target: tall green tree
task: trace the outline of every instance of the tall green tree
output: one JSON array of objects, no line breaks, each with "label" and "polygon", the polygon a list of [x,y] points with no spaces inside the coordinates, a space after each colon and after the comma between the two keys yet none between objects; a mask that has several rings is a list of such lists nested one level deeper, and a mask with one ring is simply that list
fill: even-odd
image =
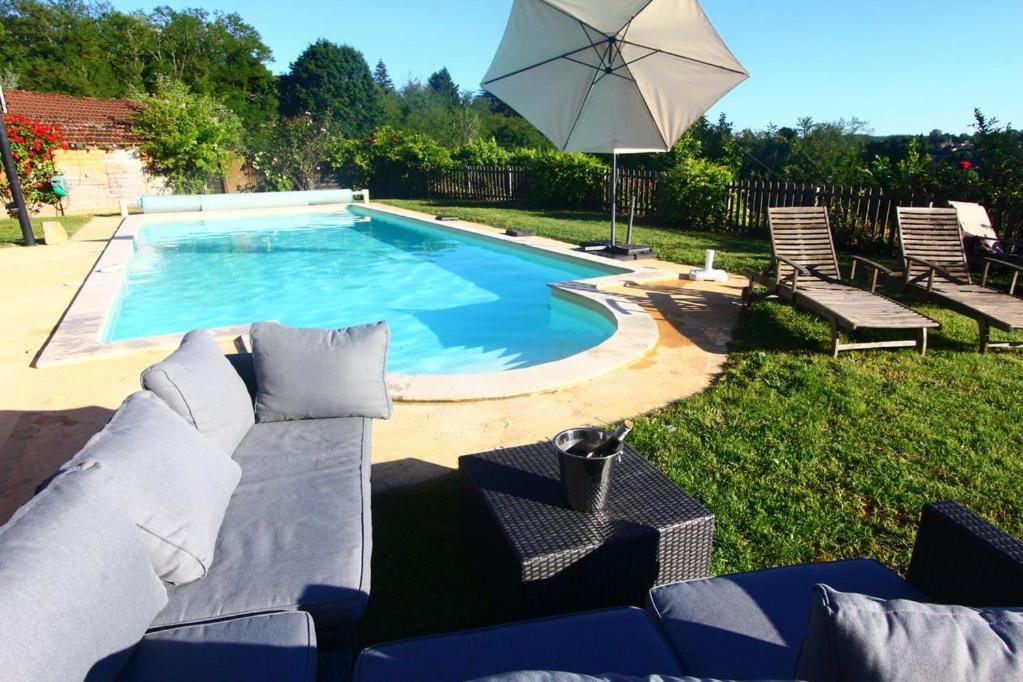
[{"label": "tall green tree", "polygon": [[77,95],[111,96],[119,93],[120,87],[106,54],[98,20],[103,11],[101,6],[79,0],[56,0],[49,2],[34,0],[0,0],[0,61],[18,74],[21,87]]},{"label": "tall green tree", "polygon": [[377,63],[374,72],[373,78],[375,83],[384,93],[389,95],[395,93],[395,87],[385,63],[381,58]]},{"label": "tall green tree", "polygon": [[291,66],[289,74],[281,81],[281,113],[287,117],[308,113],[316,117],[325,117],[334,120],[343,136],[359,136],[368,134],[380,119],[382,111],[378,93],[369,68],[362,54],[350,46],[336,44],[326,40],[319,40],[308,47]]},{"label": "tall green tree", "polygon": [[276,81],[266,65],[272,58],[272,52],[263,42],[258,32],[237,14],[211,13],[201,9],[174,10],[168,7],[158,7],[149,17],[151,36],[143,46],[148,52],[147,82],[151,84],[158,76],[184,82],[192,91],[217,98],[249,124],[272,115],[275,108]]},{"label": "tall green tree", "polygon": [[458,106],[461,102],[461,95],[458,87],[454,82],[452,77],[448,69],[445,67],[430,76],[427,82],[427,87],[446,104],[453,107]]},{"label": "tall green tree", "polygon": [[184,82],[192,91],[216,98],[249,123],[264,119],[276,111],[276,80],[267,65],[273,56],[257,32],[238,15],[195,9],[174,10],[163,6],[148,14],[140,11],[128,14],[112,9],[109,5],[81,0],[0,0],[0,63],[8,76],[15,76],[20,87],[33,90],[100,97],[121,97],[140,92],[152,92],[161,77]]}]

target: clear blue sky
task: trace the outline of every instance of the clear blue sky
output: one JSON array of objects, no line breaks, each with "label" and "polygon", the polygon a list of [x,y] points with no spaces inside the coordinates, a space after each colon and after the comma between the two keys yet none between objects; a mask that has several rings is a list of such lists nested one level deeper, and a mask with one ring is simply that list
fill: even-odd
[{"label": "clear blue sky", "polygon": [[[1004,121],[1023,127],[1023,0],[857,0],[704,0],[704,6],[720,33],[753,76],[710,112],[724,112],[741,127],[761,128],[770,123],[790,125],[803,115],[819,120],[855,117],[866,120],[877,134],[928,132],[935,128],[956,132],[967,132],[975,106]],[[513,0],[294,0],[269,2],[265,0],[113,0],[121,10],[148,9],[165,3],[177,8],[200,5],[207,9],[239,12],[260,32],[275,54],[274,70],[281,73],[311,41],[321,37],[351,45],[363,52],[372,67],[382,57],[396,82],[425,77],[445,65],[463,88],[477,88],[501,36]]]}]

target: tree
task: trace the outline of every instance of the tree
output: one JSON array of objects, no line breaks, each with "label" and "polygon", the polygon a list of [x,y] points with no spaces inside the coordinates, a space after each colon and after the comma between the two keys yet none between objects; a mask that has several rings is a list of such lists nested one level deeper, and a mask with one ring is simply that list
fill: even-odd
[{"label": "tree", "polygon": [[376,65],[373,78],[377,86],[386,94],[390,95],[395,93],[395,87],[384,62],[381,58]]},{"label": "tree", "polygon": [[141,149],[152,171],[166,177],[176,192],[191,193],[203,191],[211,178],[221,174],[223,165],[240,146],[242,126],[236,115],[210,96],[193,94],[182,82],[160,79],[153,95],[143,97],[140,101],[141,109],[134,120],[134,130],[146,140]]},{"label": "tree", "polygon": [[249,161],[261,177],[260,188],[268,191],[307,190],[315,189],[321,178],[321,170],[336,137],[334,123],[328,119],[317,119],[310,115],[301,115],[282,119],[260,128],[257,134],[251,136],[247,145]]},{"label": "tree", "polygon": [[97,18],[101,12],[100,7],[78,0],[59,0],[55,2],[43,2],[39,0],[1,0],[0,5],[0,23],[3,27],[0,43],[0,62],[21,74],[21,87],[77,95],[114,96],[120,88],[105,52]]},{"label": "tree", "polygon": [[454,82],[448,69],[445,67],[430,76],[427,82],[427,87],[446,104],[453,107],[458,106],[461,102],[461,97],[458,86]]},{"label": "tree", "polygon": [[338,45],[326,40],[319,40],[308,47],[291,66],[289,74],[282,82],[281,113],[287,117],[308,113],[316,117],[331,118],[337,125],[344,136],[362,136],[371,131],[382,115],[378,93],[368,66],[362,54],[350,46]]},{"label": "tree", "polygon": [[5,70],[18,74],[20,86],[26,89],[99,97],[125,97],[137,92],[152,92],[161,77],[184,82],[193,92],[218,98],[249,124],[268,118],[276,109],[276,80],[267,66],[273,55],[258,33],[238,15],[194,9],[178,11],[162,6],[148,14],[142,11],[125,14],[100,3],[77,0],[0,0],[0,61]]},{"label": "tree", "polygon": [[786,178],[794,181],[824,184],[855,185],[862,181],[865,170],[865,165],[862,154],[867,128],[866,123],[858,119],[840,120],[830,123],[818,123],[809,118],[803,118],[798,123],[798,135],[792,140],[789,164],[785,169]]},{"label": "tree", "polygon": [[977,108],[974,113],[976,133],[974,139],[976,150],[974,158],[979,170],[983,175],[989,200],[994,204],[1001,205],[1007,202],[1023,202],[1023,131],[1013,129],[1011,125],[1000,126],[997,119],[986,116]]},{"label": "tree", "polygon": [[[195,93],[216,97],[249,124],[266,119],[275,109],[276,82],[266,65],[272,58],[272,52],[262,41],[260,35],[237,14],[216,12],[211,15],[203,9],[174,10],[168,7],[158,7],[148,18],[150,36],[141,38],[141,49],[146,58],[145,79],[151,89],[156,79],[163,77],[183,82]],[[117,36],[119,40],[131,40],[130,36]]]}]

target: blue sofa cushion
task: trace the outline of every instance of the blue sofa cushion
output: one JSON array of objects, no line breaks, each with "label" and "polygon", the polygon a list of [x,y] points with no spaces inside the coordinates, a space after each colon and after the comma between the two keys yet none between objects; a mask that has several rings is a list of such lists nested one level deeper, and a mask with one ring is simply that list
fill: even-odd
[{"label": "blue sofa cushion", "polygon": [[315,682],[317,673],[316,639],[312,618],[306,613],[290,612],[266,614],[212,623],[186,626],[148,633],[136,646],[119,679],[123,682],[152,682],[245,680],[249,682]]},{"label": "blue sofa cushion", "polygon": [[678,663],[661,635],[642,610],[631,608],[620,608],[530,621],[460,633],[414,639],[368,648],[360,654],[356,664],[355,679],[359,682],[379,682],[395,680],[421,680],[461,682],[481,677],[524,670],[561,670],[594,675],[613,673],[629,675],[676,674],[680,672]]},{"label": "blue sofa cushion", "polygon": [[318,628],[346,628],[360,621],[367,602],[370,586],[371,525],[370,520],[370,421],[361,419],[331,419],[255,424],[234,454],[243,475],[227,510],[216,549],[216,565],[203,580],[170,589],[170,602],[154,623],[154,627],[198,622],[275,610],[302,609],[312,614]]},{"label": "blue sofa cushion", "polygon": [[385,379],[386,360],[390,339],[390,331],[385,321],[338,330],[287,327],[276,323],[258,323],[251,326],[252,352],[258,386],[255,407],[259,422],[347,417],[390,418],[392,406]]},{"label": "blue sofa cushion", "polygon": [[231,365],[210,333],[203,329],[187,333],[177,350],[161,362],[145,370],[141,377],[143,387],[155,393],[229,457],[255,421],[253,401],[242,379]]},{"label": "blue sofa cushion", "polygon": [[111,483],[102,464],[65,473],[15,513],[11,520],[0,528],[0,678],[7,680],[50,680],[113,679],[122,668],[131,650],[168,598],[164,586],[153,569],[134,522],[106,497],[87,495],[83,478],[102,486]]},{"label": "blue sofa cushion", "polygon": [[126,399],[110,420],[62,470],[94,462],[103,463],[112,481],[91,491],[97,496],[107,496],[124,509],[140,528],[140,542],[148,548],[154,568],[166,582],[179,584],[198,580],[208,572],[213,562],[216,542],[224,515],[241,474],[238,464],[221,453],[152,392],[139,391]]},{"label": "blue sofa cushion", "polygon": [[836,680],[856,680],[864,682],[883,682],[889,680],[1023,680],[1023,609],[973,608],[922,603],[901,599],[889,601],[859,594],[838,592],[827,586],[817,585],[808,629],[796,670],[796,678],[810,682],[830,682]]},{"label": "blue sofa cushion", "polygon": [[661,675],[639,676],[611,674],[603,674],[595,676],[579,674],[561,671],[519,671],[480,678],[471,682],[726,682],[726,681],[703,678],[668,676]]},{"label": "blue sofa cushion", "polygon": [[648,609],[668,636],[689,675],[735,679],[792,678],[813,600],[813,586],[824,582],[838,589],[872,595],[883,599],[904,598],[925,601],[925,596],[890,570],[873,560],[851,560],[829,563],[807,564],[686,582],[654,588],[648,597]]}]

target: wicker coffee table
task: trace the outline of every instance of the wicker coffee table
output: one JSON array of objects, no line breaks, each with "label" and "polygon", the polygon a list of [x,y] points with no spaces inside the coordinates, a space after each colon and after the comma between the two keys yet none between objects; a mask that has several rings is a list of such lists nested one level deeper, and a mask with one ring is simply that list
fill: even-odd
[{"label": "wicker coffee table", "polygon": [[495,588],[493,593],[507,611],[527,616],[626,604],[642,604],[647,591],[655,585],[708,576],[715,517],[652,465],[626,446],[604,511],[596,514],[579,513],[568,508],[560,481],[557,454],[548,442],[532,445],[460,457],[459,464],[463,486],[463,523],[470,552]]}]

